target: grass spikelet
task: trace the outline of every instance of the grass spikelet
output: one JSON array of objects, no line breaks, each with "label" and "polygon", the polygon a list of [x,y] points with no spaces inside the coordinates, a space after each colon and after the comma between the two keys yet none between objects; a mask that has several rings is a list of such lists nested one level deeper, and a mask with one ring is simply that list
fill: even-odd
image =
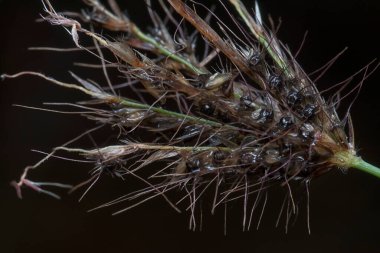
[{"label": "grass spikelet", "polygon": [[[66,83],[37,72],[25,71],[13,75],[3,74],[3,79],[28,75],[37,76],[61,87],[75,90],[88,95],[88,100],[70,104],[79,114],[95,122],[94,128],[54,149],[35,165],[27,167],[18,182],[12,182],[18,196],[22,197],[21,187],[26,187],[59,198],[57,194],[42,188],[51,186],[76,190],[84,188],[82,198],[89,193],[103,175],[123,179],[131,176],[144,183],[146,187],[124,195],[94,209],[123,203],[123,207],[114,214],[120,214],[153,198],[162,197],[177,211],[185,210],[190,212],[190,230],[199,227],[197,216],[200,200],[205,198],[212,213],[221,205],[243,204],[243,230],[251,228],[254,223],[259,227],[268,199],[268,189],[275,186],[284,189],[285,197],[278,220],[285,220],[286,228],[291,218],[298,215],[298,193],[306,195],[308,204],[310,181],[334,169],[358,169],[380,178],[380,170],[358,157],[354,143],[352,122],[348,111],[342,118],[337,114],[336,109],[341,100],[360,88],[365,80],[378,66],[371,62],[355,75],[362,75],[361,80],[354,90],[341,95],[342,90],[350,79],[330,89],[339,90],[327,100],[297,62],[292,52],[277,39],[275,32],[266,28],[257,3],[253,12],[248,11],[241,0],[220,1],[217,8],[224,8],[231,17],[227,24],[204,5],[193,1],[172,0],[164,1],[146,1],[153,29],[141,28],[122,12],[115,0],[108,0],[108,6],[97,0],[84,0],[88,8],[76,14],[65,15],[56,11],[48,0],[44,0],[44,21],[64,27],[71,36],[76,47],[100,59],[101,65],[82,65],[100,69],[106,78],[107,84],[99,84],[70,71],[74,83]],[[29,173],[50,158],[65,158],[57,153],[74,154],[78,156],[75,160],[93,164],[89,178],[76,186],[47,182],[33,182]],[[90,148],[75,147],[76,141],[108,125],[112,126],[117,135],[109,145]],[[121,86],[112,84],[109,69],[115,70],[124,82]],[[91,39],[94,45],[81,45],[84,37]],[[319,71],[321,76],[335,59]],[[168,196],[169,191],[177,191],[174,198]],[[201,16],[202,11],[208,12],[206,16]]]}]

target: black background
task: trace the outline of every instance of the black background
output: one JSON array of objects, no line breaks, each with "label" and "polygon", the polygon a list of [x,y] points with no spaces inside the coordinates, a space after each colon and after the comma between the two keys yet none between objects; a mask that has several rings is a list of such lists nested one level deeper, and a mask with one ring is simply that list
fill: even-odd
[{"label": "black background", "polygon": [[[160,200],[150,202],[119,216],[111,216],[111,210],[105,209],[90,214],[85,211],[124,192],[124,185],[104,180],[82,203],[78,203],[79,193],[68,196],[62,191],[63,199],[58,201],[25,189],[23,201],[18,199],[9,182],[18,178],[23,167],[37,161],[41,156],[30,151],[34,148],[46,151],[74,137],[91,126],[91,122],[76,117],[22,109],[11,105],[16,104],[39,106],[44,102],[56,102],[73,101],[84,98],[79,93],[56,87],[32,76],[1,82],[0,181],[0,252],[217,252],[380,252],[379,230],[380,226],[380,180],[353,170],[344,175],[338,170],[311,182],[311,236],[307,232],[305,214],[301,215],[297,223],[285,234],[283,226],[274,228],[277,210],[267,210],[260,229],[247,232],[241,232],[241,207],[236,207],[230,213],[227,236],[223,235],[223,223],[222,212],[206,217],[202,232],[190,232],[187,228],[189,217],[185,214],[177,214]],[[276,20],[282,16],[283,24],[278,36],[294,50],[301,41],[305,30],[310,32],[299,60],[308,72],[319,67],[345,47],[350,48],[319,83],[325,87],[345,78],[375,58],[379,58],[379,47],[380,3],[376,0],[356,0],[334,1],[262,1],[263,16],[270,14]],[[39,0],[2,0],[0,4],[0,73],[13,73],[24,70],[35,70],[51,75],[60,80],[70,80],[68,69],[86,76],[88,72],[72,65],[72,61],[82,61],[93,58],[76,53],[65,54],[61,53],[28,51],[29,46],[69,47],[74,46],[68,34],[62,28],[34,22],[43,8]],[[356,144],[360,154],[372,163],[379,165],[380,114],[379,93],[380,75],[378,70],[366,83],[352,111],[356,134]],[[76,183],[85,178],[88,167],[66,162],[51,160],[31,175],[33,179],[40,179]],[[144,26],[148,18],[142,1],[125,1],[130,14],[135,21]],[[58,10],[76,10],[81,5],[76,1],[55,1]],[[281,201],[281,196],[270,196],[269,201]],[[98,72],[91,77],[102,77]]]}]

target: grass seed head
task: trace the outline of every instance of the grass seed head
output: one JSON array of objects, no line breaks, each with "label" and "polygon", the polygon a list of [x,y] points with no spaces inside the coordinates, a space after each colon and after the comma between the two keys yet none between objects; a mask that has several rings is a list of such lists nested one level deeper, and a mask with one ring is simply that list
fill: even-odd
[{"label": "grass seed head", "polygon": [[[78,154],[94,164],[90,179],[73,188],[86,187],[85,195],[102,175],[109,175],[119,178],[133,176],[145,183],[147,187],[100,206],[103,207],[126,201],[136,202],[116,213],[125,211],[152,198],[162,196],[178,211],[177,205],[187,201],[186,210],[191,211],[191,228],[195,228],[195,208],[204,194],[211,191],[214,195],[211,205],[212,212],[219,206],[240,199],[244,202],[243,228],[249,228],[252,221],[252,214],[262,201],[265,208],[268,187],[276,186],[286,189],[287,216],[296,214],[294,185],[302,185],[307,193],[310,181],[334,168],[356,168],[380,177],[379,170],[360,159],[356,154],[354,145],[345,132],[345,125],[351,122],[348,114],[341,120],[336,111],[336,101],[328,102],[322,97],[315,84],[305,73],[289,50],[276,38],[275,33],[265,28],[257,4],[254,15],[249,12],[240,0],[228,0],[235,9],[230,11],[222,2],[218,8],[226,8],[234,27],[226,24],[210,11],[208,17],[202,17],[182,0],[148,2],[153,28],[147,33],[145,27],[141,28],[122,12],[114,0],[108,1],[109,9],[99,0],[85,0],[90,9],[72,16],[65,16],[55,10],[48,0],[44,0],[45,15],[44,19],[52,24],[66,27],[78,48],[96,55],[102,60],[100,66],[108,80],[108,86],[96,84],[72,73],[76,84],[64,83],[36,72],[24,72],[14,75],[2,75],[3,79],[25,75],[36,75],[62,87],[79,90],[90,96],[92,100],[72,105],[87,112],[81,115],[98,123],[97,127],[53,150],[50,154],[37,164],[26,168],[19,181],[13,184],[21,197],[20,187],[24,186],[56,196],[42,188],[43,184],[27,179],[29,170],[34,169],[57,152],[70,152]],[[106,125],[111,125],[119,132],[112,145],[90,149],[74,148],[72,142]],[[127,83],[119,87],[110,84],[107,67],[115,69]],[[96,33],[94,27],[125,35],[115,41]],[[166,196],[167,192],[179,189],[183,194],[176,203]],[[91,37],[95,45],[92,49],[81,44],[81,36]],[[149,167],[149,177],[140,176],[141,169],[158,162],[160,167]],[[363,70],[365,80],[373,71],[368,64]],[[137,98],[120,96],[124,91],[137,93]],[[110,51],[116,59],[105,59],[104,51]],[[203,9],[203,5],[191,1],[196,9]],[[190,23],[196,32],[189,34],[187,27]],[[216,19],[218,25],[211,27],[211,19]],[[67,185],[49,184],[53,186],[64,187]],[[204,48],[203,54],[198,53],[199,48]]]}]

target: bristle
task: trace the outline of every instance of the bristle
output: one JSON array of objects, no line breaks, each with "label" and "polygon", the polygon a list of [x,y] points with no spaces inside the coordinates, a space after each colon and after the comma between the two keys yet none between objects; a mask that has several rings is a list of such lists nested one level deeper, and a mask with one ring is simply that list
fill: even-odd
[{"label": "bristle", "polygon": [[[251,227],[253,211],[261,205],[263,209],[256,218],[259,227],[268,198],[267,190],[271,187],[281,187],[287,191],[283,207],[286,217],[286,227],[292,215],[296,215],[295,186],[301,186],[303,193],[308,195],[310,181],[332,169],[354,167],[380,177],[379,169],[366,163],[357,156],[352,140],[348,139],[345,130],[345,121],[339,118],[335,106],[328,103],[288,50],[276,37],[275,33],[266,29],[257,1],[254,16],[249,12],[240,0],[228,0],[237,12],[228,11],[232,20],[227,24],[210,12],[207,17],[201,17],[196,10],[206,7],[190,0],[195,9],[181,0],[172,0],[155,2],[147,1],[153,25],[152,29],[141,28],[121,12],[115,1],[109,1],[110,9],[97,0],[84,1],[93,11],[77,14],[83,18],[76,20],[56,12],[48,0],[44,0],[45,18],[50,24],[64,26],[71,35],[75,45],[101,59],[101,68],[107,81],[107,85],[98,85],[70,72],[76,84],[65,83],[35,72],[24,72],[14,75],[1,75],[2,79],[28,75],[38,76],[60,86],[81,91],[92,99],[76,104],[81,110],[87,110],[82,115],[102,126],[111,124],[118,134],[111,145],[89,149],[69,147],[72,141],[56,148],[36,165],[26,168],[19,182],[13,184],[21,198],[20,186],[25,186],[56,197],[54,193],[42,189],[43,184],[38,184],[27,179],[28,173],[59,151],[75,153],[94,164],[90,179],[75,187],[88,186],[82,197],[96,184],[100,176],[107,175],[117,178],[132,176],[145,183],[147,187],[105,204],[100,207],[122,202],[131,202],[115,214],[121,213],[152,198],[163,196],[172,207],[187,201],[186,209],[191,212],[191,229],[196,227],[194,209],[207,192],[214,192],[214,198],[209,206],[212,212],[219,206],[239,199],[244,202],[243,229]],[[113,66],[127,82],[122,85],[112,85],[106,66]],[[93,27],[126,36],[114,40],[94,32]],[[180,190],[179,200],[173,204],[165,194],[174,190]],[[89,48],[81,45],[81,36],[92,38],[95,47]],[[141,170],[154,162],[160,166],[150,166],[149,176],[140,176]],[[120,96],[131,91],[136,92],[138,98]],[[104,57],[103,50],[112,53],[116,59]],[[196,33],[189,34],[188,27],[191,23]],[[198,53],[200,47],[205,49],[203,57]],[[209,19],[218,19],[214,27]],[[165,13],[166,18],[158,16],[160,11]],[[364,76],[371,72],[366,67]],[[55,183],[53,186],[66,187]]]}]

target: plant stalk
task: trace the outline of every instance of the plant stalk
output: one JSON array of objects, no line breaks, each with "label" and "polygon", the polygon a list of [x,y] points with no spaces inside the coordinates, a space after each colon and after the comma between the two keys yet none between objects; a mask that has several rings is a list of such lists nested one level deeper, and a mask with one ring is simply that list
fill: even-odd
[{"label": "plant stalk", "polygon": [[351,167],[362,171],[372,175],[378,178],[380,178],[380,168],[377,167],[363,160],[362,158],[358,157],[358,159],[356,159],[355,163],[352,164]]},{"label": "plant stalk", "polygon": [[356,153],[348,150],[347,151],[343,151],[337,152],[334,156],[330,161],[334,164],[340,167],[347,168],[353,168],[365,172],[378,178],[380,178],[380,168],[377,167],[365,161],[360,157],[355,154]]}]

